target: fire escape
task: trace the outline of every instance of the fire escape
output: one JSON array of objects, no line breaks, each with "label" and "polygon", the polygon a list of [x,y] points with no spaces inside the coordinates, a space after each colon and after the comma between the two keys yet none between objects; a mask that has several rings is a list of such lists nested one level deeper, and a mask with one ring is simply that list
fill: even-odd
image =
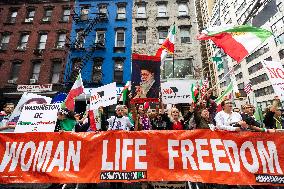
[{"label": "fire escape", "polygon": [[[81,13],[79,15],[74,9],[73,11],[72,18],[75,24],[78,25],[83,26],[83,29],[77,32],[76,35],[73,40],[67,37],[67,41],[66,46],[69,52],[68,60],[67,65],[68,69],[66,73],[68,79],[65,81],[65,85],[69,88],[73,84],[81,70],[93,56],[94,52],[97,50],[101,49],[105,49],[105,38],[103,37],[98,36],[93,40],[91,44],[88,48],[84,48],[84,43],[87,36],[93,31],[94,31],[95,25],[99,23],[108,22],[108,14],[107,9],[103,9],[106,11],[101,11],[97,13],[89,13],[87,10],[85,13],[83,9],[81,9]],[[83,51],[84,55],[80,57],[80,61],[77,62],[72,60],[72,52],[74,52],[75,51]],[[89,15],[94,15],[94,17],[89,19]]]}]

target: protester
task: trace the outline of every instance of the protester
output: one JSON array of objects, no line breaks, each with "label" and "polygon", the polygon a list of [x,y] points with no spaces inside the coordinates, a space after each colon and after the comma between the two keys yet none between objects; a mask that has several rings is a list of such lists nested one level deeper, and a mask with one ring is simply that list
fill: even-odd
[{"label": "protester", "polygon": [[153,130],[166,130],[167,128],[167,123],[163,118],[162,110],[160,109],[159,108],[158,112],[155,113],[151,121],[151,123]]},{"label": "protester", "polygon": [[74,117],[76,121],[75,130],[75,132],[86,132],[88,131],[90,126],[88,118],[88,111],[85,111],[87,112],[83,115],[79,113],[76,113],[74,116]]},{"label": "protester", "polygon": [[232,102],[229,100],[225,100],[221,102],[221,105],[223,110],[217,113],[215,117],[216,125],[217,129],[221,130],[234,131],[241,131],[241,129],[247,129],[248,125],[242,119],[241,115],[238,113],[232,111]]},{"label": "protester", "polygon": [[57,115],[58,117],[57,116],[58,121],[56,125],[55,131],[73,131],[75,126],[76,122],[74,115],[74,112],[67,110],[69,109],[64,108],[62,109],[60,109]]},{"label": "protester", "polygon": [[243,113],[241,114],[243,122],[244,120],[248,126],[248,129],[251,130],[262,132],[276,132],[274,131],[276,130],[272,129],[261,128],[261,124],[256,121],[253,116],[254,112],[254,106],[250,104],[247,104],[243,106]]},{"label": "protester", "polygon": [[131,123],[128,117],[124,116],[124,107],[121,105],[117,105],[115,111],[116,109],[116,115],[114,116],[112,116],[108,119],[107,120],[109,124],[108,129],[109,130],[127,130],[129,131],[133,125]]},{"label": "protester", "polygon": [[12,103],[6,103],[3,108],[3,111],[0,112],[0,132],[13,132],[16,125],[16,123],[14,122],[9,122],[9,119],[15,107],[16,106]]},{"label": "protester", "polygon": [[135,131],[142,130],[151,130],[152,128],[151,122],[149,117],[147,113],[145,112],[148,110],[144,109],[144,106],[142,105],[140,105],[138,109],[138,113],[137,124],[135,124]]}]

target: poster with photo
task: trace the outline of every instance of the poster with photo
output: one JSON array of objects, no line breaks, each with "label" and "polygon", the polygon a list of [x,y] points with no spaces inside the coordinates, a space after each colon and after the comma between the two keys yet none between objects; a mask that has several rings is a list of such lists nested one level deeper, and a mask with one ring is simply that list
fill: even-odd
[{"label": "poster with photo", "polygon": [[161,62],[159,57],[144,55],[133,54],[132,57],[132,63],[131,96],[131,103],[157,102],[159,101],[160,83],[160,66]]}]

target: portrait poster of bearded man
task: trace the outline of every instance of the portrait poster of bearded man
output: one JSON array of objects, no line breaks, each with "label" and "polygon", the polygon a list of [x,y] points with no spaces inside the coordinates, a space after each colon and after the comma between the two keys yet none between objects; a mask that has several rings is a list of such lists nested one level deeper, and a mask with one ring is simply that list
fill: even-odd
[{"label": "portrait poster of bearded man", "polygon": [[136,103],[140,103],[152,101],[153,102],[157,102],[159,98],[160,84],[160,59],[159,59],[154,56],[140,55],[134,54],[132,58],[132,67],[131,88],[131,93],[132,101],[135,101]]}]

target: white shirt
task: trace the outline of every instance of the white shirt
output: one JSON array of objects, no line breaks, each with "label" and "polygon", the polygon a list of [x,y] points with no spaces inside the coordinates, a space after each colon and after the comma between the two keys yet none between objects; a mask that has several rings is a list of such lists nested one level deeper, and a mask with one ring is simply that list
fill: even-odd
[{"label": "white shirt", "polygon": [[231,126],[232,123],[236,123],[243,120],[240,114],[236,112],[232,112],[231,114],[228,114],[223,111],[221,111],[217,113],[215,117],[216,125],[218,129],[223,130],[234,131],[238,128]]},{"label": "white shirt", "polygon": [[108,119],[107,120],[109,124],[108,130],[131,130],[129,129],[133,126],[132,125],[128,117],[122,116],[124,117],[119,118],[115,116],[112,116]]}]

